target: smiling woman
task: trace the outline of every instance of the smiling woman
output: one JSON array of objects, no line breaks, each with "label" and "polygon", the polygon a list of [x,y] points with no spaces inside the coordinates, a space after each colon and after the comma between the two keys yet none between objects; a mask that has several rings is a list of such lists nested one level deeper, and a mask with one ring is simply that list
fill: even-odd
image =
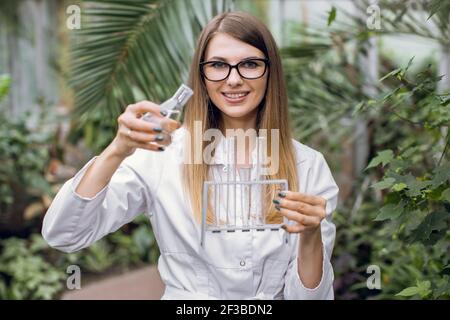
[{"label": "smiling woman", "polygon": [[[159,106],[147,100],[130,105],[118,119],[119,129],[115,138],[103,153],[93,159],[62,187],[46,215],[42,233],[49,244],[63,251],[76,251],[88,246],[105,235],[116,230],[144,211],[150,219],[161,252],[158,268],[166,288],[164,299],[333,299],[333,270],[330,262],[335,236],[335,228],[330,216],[337,204],[338,188],[327,164],[321,153],[293,139],[288,119],[287,97],[281,60],[275,41],[266,26],[251,15],[241,12],[229,12],[215,17],[209,22],[200,35],[192,61],[188,86],[195,92],[186,108],[183,124],[161,117]],[[271,229],[255,229],[209,234],[204,246],[200,246],[199,234],[203,185],[208,180],[223,181],[223,176],[228,176],[228,132],[237,131],[246,134],[248,130],[262,132],[276,130],[280,135],[267,135],[267,149],[272,151],[269,157],[278,157],[278,171],[260,177],[253,143],[246,144],[238,152],[246,154],[244,165],[250,178],[237,175],[233,178],[244,183],[261,178],[287,182],[289,189],[279,193],[274,187],[267,187],[267,197],[260,198],[249,196],[249,208],[262,207],[266,210],[265,223],[278,226]],[[204,151],[208,146],[208,141],[189,138],[200,128],[203,134],[214,128],[222,133],[214,150],[213,163],[195,162],[183,163],[187,152],[192,160],[199,150]],[[227,208],[224,216],[236,216],[236,211],[232,212],[229,197],[219,198],[219,207]],[[161,119],[162,126],[156,126],[140,119],[146,111]],[[242,218],[234,222],[243,227],[248,222]],[[292,222],[279,228],[284,217]],[[293,241],[285,242],[286,232],[292,235]],[[251,140],[256,138],[256,134],[245,136]],[[208,222],[213,218],[208,211]]]},{"label": "smiling woman", "polygon": [[256,127],[256,118],[258,111],[258,107],[265,95],[267,84],[267,77],[266,68],[267,60],[263,52],[257,48],[235,38],[225,33],[217,33],[210,41],[205,53],[205,62],[201,62],[202,72],[206,80],[205,82],[208,95],[212,102],[221,112],[221,117],[225,127],[233,127],[234,122],[241,128],[240,124],[245,122],[248,125],[244,129]]}]

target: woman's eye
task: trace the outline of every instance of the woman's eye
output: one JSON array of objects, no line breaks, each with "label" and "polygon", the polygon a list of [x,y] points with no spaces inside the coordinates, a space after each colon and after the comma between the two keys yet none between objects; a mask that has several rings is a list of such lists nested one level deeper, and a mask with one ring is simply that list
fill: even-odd
[{"label": "woman's eye", "polygon": [[247,62],[243,62],[242,66],[245,68],[253,69],[254,68],[258,67],[258,64],[256,62],[252,61],[245,61]]},{"label": "woman's eye", "polygon": [[215,68],[219,69],[226,68],[226,64],[221,62],[215,62],[210,65],[214,68]]}]

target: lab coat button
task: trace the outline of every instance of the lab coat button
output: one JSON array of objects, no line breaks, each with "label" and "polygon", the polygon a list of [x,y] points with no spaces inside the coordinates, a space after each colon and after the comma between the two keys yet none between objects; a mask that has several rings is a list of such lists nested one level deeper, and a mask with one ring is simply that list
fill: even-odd
[{"label": "lab coat button", "polygon": [[240,266],[243,266],[241,267],[245,266],[246,262],[245,264],[245,260],[241,260],[240,262]]}]

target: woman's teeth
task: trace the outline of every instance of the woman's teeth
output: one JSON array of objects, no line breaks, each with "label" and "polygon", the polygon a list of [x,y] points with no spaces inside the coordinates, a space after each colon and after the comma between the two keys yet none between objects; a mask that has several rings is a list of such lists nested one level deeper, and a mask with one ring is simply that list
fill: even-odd
[{"label": "woman's teeth", "polygon": [[235,99],[243,97],[247,95],[248,93],[248,92],[246,93],[222,93],[227,97],[233,99]]}]

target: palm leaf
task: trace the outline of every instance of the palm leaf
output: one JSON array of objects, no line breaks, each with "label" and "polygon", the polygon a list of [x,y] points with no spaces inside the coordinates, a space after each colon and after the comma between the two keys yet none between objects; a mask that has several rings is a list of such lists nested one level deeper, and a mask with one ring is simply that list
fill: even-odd
[{"label": "palm leaf", "polygon": [[[373,31],[366,28],[366,10],[370,3],[366,0],[354,3],[359,12],[356,14],[347,12],[341,8],[337,9],[349,18],[335,21],[332,28],[322,29],[311,29],[301,24],[295,31],[295,38],[290,47],[282,48],[283,59],[286,72],[289,92],[291,117],[295,130],[295,136],[301,140],[319,131],[328,131],[331,136],[336,136],[334,129],[343,127],[337,120],[343,117],[349,120],[351,115],[360,102],[370,99],[362,89],[363,74],[358,65],[350,62],[356,60],[356,55],[352,60],[351,55],[356,53],[365,54],[365,42],[371,35],[396,34],[407,34],[430,38],[445,45],[449,38],[448,33],[450,28],[448,21],[449,15],[438,12],[430,17],[428,21],[430,6],[433,2],[427,2],[413,6],[407,6],[403,1],[391,0],[380,1],[379,5],[382,10],[382,29]],[[380,64],[380,74],[389,73],[389,65]],[[441,10],[449,10],[448,6],[440,6]],[[381,86],[377,82],[378,89],[382,92]]]},{"label": "palm leaf", "polygon": [[[413,1],[395,0],[380,0],[377,5],[381,8],[381,30],[372,30],[372,32],[382,34],[403,34],[423,37],[428,39],[432,39],[446,46],[450,46],[450,2],[439,0]],[[366,10],[371,4],[368,0],[353,2],[360,13],[356,15],[341,9],[342,13],[351,19],[356,25],[365,26],[367,17]]]},{"label": "palm leaf", "polygon": [[71,70],[68,81],[75,93],[75,114],[80,119],[88,119],[83,115],[98,108],[107,111],[109,116],[116,118],[126,105],[142,99],[146,99],[158,102],[169,97],[186,78],[190,60],[194,50],[196,38],[203,27],[214,15],[230,9],[233,1],[195,0],[96,0],[82,2],[82,28],[74,34],[71,44]]}]

